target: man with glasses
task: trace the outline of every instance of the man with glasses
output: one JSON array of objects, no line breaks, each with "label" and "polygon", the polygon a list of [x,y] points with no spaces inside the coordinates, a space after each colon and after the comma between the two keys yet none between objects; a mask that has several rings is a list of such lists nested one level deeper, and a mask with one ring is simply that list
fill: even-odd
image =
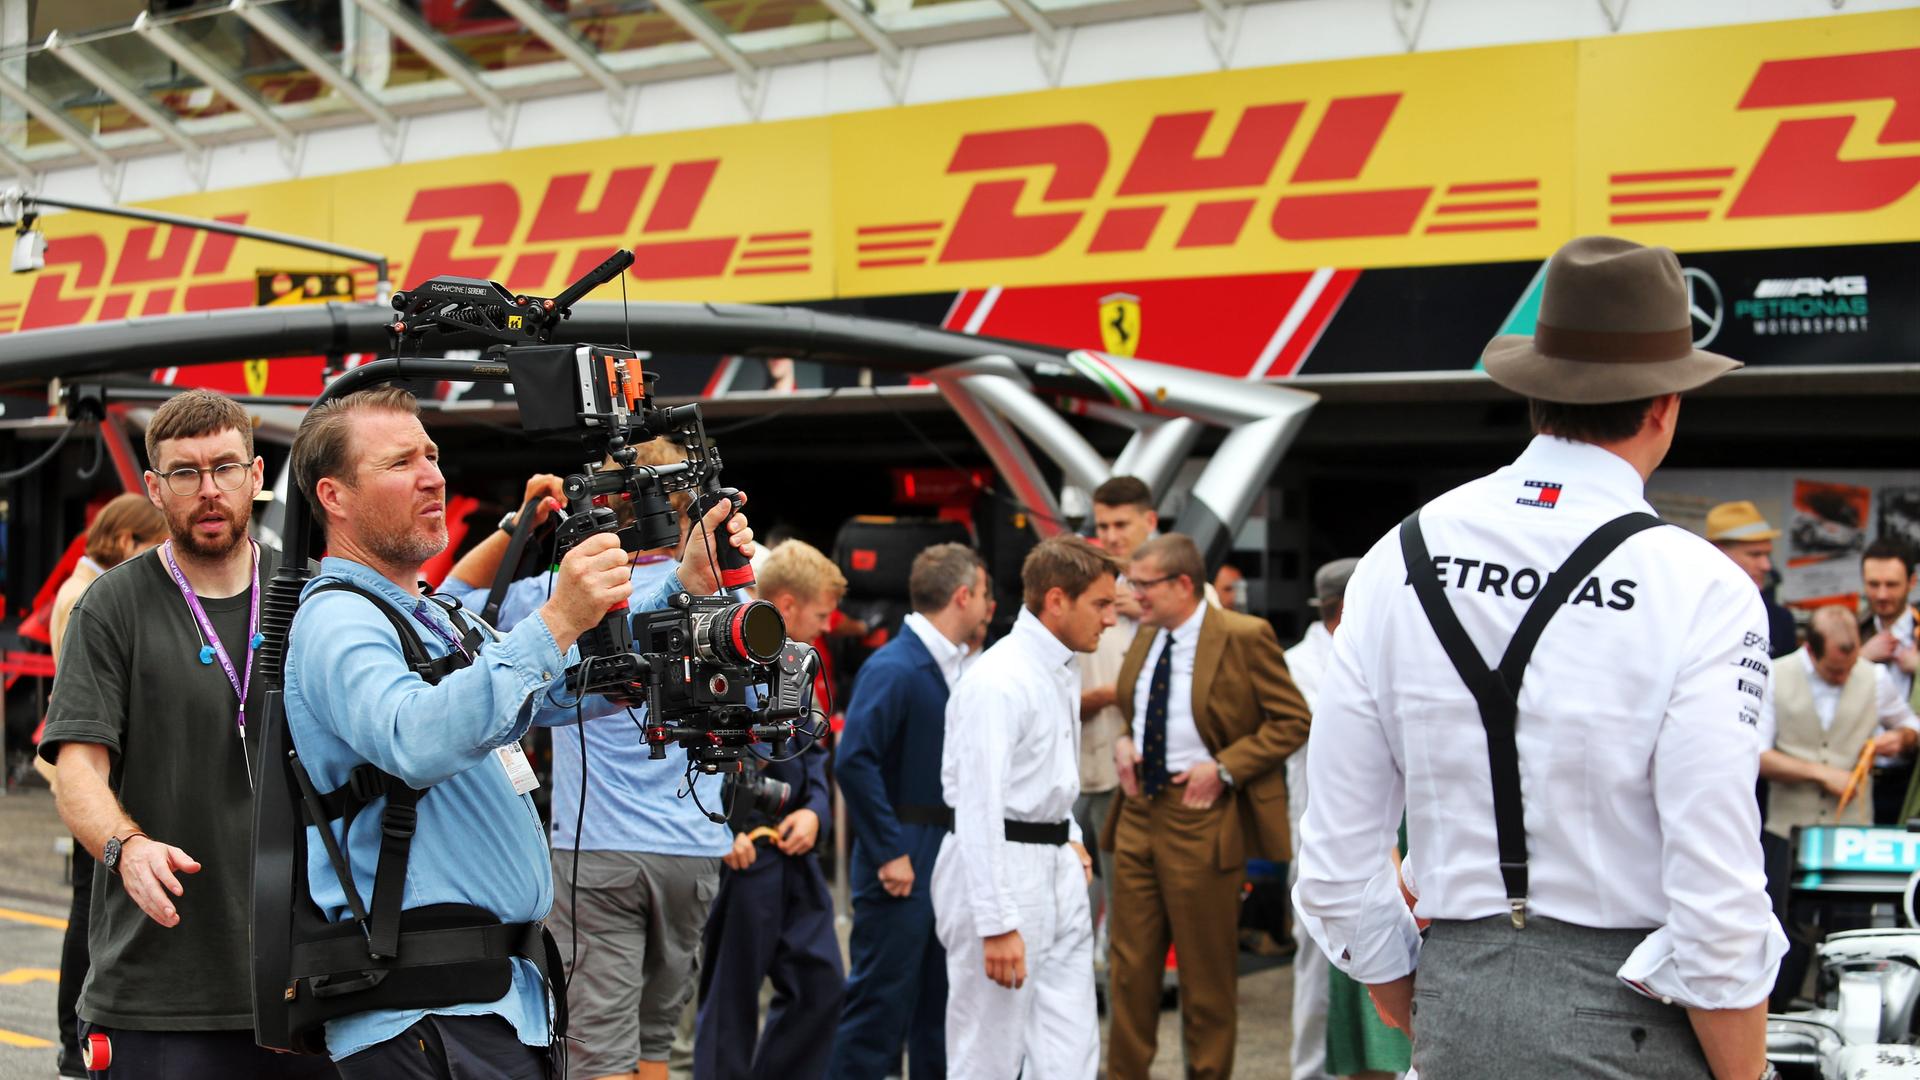
[{"label": "man with glasses", "polygon": [[146,494],[165,516],[170,539],[159,548],[129,559],[98,577],[72,609],[40,754],[59,767],[58,811],[78,841],[98,859],[88,939],[92,962],[78,1005],[96,1076],[162,1080],[216,1076],[331,1077],[335,1070],[325,1059],[273,1055],[253,1042],[247,947],[252,783],[259,761],[259,727],[248,718],[264,716],[262,681],[252,678],[259,636],[260,586],[277,568],[278,556],[248,538],[251,506],[262,485],[262,461],[253,453],[251,420],[237,404],[215,393],[194,389],[158,408],[146,432]]},{"label": "man with glasses", "polygon": [[1290,850],[1284,760],[1306,742],[1310,715],[1288,672],[1279,642],[1267,621],[1204,603],[1205,563],[1192,539],[1174,532],[1147,541],[1136,549],[1126,577],[1141,609],[1141,627],[1120,670],[1118,703],[1131,729],[1114,743],[1122,799],[1105,823],[1100,846],[1113,852],[1110,977],[1111,1029],[1108,1075],[1118,1078],[1145,1077],[1155,1056],[1162,972],[1170,943],[1177,950],[1185,1063],[1190,1078],[1224,1078],[1232,1074],[1237,1028],[1238,917],[1246,859],[1287,860]]}]

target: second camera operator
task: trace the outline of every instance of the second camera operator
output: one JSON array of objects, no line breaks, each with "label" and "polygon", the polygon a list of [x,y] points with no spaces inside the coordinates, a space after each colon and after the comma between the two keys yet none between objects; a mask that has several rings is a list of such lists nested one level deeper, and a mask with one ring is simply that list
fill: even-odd
[{"label": "second camera operator", "polygon": [[[537,782],[516,744],[532,724],[560,724],[607,713],[615,706],[593,698],[578,704],[562,682],[573,641],[629,595],[629,558],[612,535],[589,536],[563,558],[548,602],[509,633],[494,636],[417,590],[420,568],[447,545],[444,478],[411,394],[384,388],[354,394],[309,410],[292,448],[294,476],[326,527],[329,555],[307,590],[290,635],[285,677],[286,715],[297,752],[317,787],[337,790],[370,766],[420,794],[399,880],[405,910],[453,903],[481,908],[508,924],[543,919],[554,898],[547,846],[527,791]],[[454,1062],[468,1078],[543,1078],[549,1074],[550,1002],[534,963],[515,958],[511,989],[492,1002],[371,1010],[328,1022],[327,1043],[344,1078],[444,1075]],[[334,868],[318,851],[307,867],[310,894],[335,922],[379,902],[386,794],[364,807],[383,827],[327,828],[342,835],[357,897],[350,901]],[[704,538],[721,529],[726,508],[718,508],[695,534],[684,573],[632,601],[634,611],[661,607],[671,593],[713,591]],[[407,660],[410,647],[422,650],[447,670],[431,683]],[[724,525],[734,546],[751,553],[751,533],[738,515]]]}]

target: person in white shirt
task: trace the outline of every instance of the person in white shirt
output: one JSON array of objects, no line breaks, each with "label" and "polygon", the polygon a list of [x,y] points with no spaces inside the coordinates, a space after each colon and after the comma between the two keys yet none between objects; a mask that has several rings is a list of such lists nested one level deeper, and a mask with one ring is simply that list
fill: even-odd
[{"label": "person in white shirt", "polygon": [[[1097,836],[1112,810],[1119,786],[1112,747],[1128,726],[1118,702],[1117,678],[1137,631],[1142,607],[1122,578],[1116,588],[1116,622],[1103,633],[1096,648],[1078,659],[1084,684],[1081,696],[1081,792],[1074,806],[1074,816],[1084,835]],[[1102,483],[1091,495],[1097,545],[1124,565],[1155,532],[1159,523],[1150,488],[1142,481],[1132,476],[1116,476]],[[1110,900],[1113,877],[1112,854],[1095,848],[1100,873],[1095,895],[1102,906]]]},{"label": "person in white shirt", "polygon": [[[1291,1077],[1295,1080],[1331,1080],[1328,1064],[1329,963],[1296,915],[1293,927],[1296,950],[1293,966]],[[1315,601],[1321,617],[1310,625],[1302,640],[1285,650],[1285,662],[1311,713],[1315,707],[1321,674],[1331,658],[1333,635],[1339,625],[1346,585],[1359,559],[1348,557],[1322,565],[1314,574]],[[1302,747],[1285,760],[1290,828],[1299,837],[1308,794],[1307,748]],[[1290,885],[1298,880],[1297,859],[1289,867]]]},{"label": "person in white shirt", "polygon": [[[1672,251],[1594,236],[1570,241],[1549,260],[1535,334],[1496,338],[1482,358],[1494,381],[1527,397],[1536,437],[1515,463],[1439,497],[1376,544],[1353,574],[1314,718],[1296,904],[1308,931],[1335,965],[1369,987],[1384,1016],[1413,1035],[1413,1067],[1427,1077],[1748,1080],[1765,1072],[1765,1002],[1786,944],[1765,893],[1754,787],[1761,747],[1757,727],[1770,669],[1766,615],[1749,578],[1701,538],[1653,519],[1643,485],[1671,447],[1683,394],[1739,365],[1692,347],[1684,278]],[[1404,809],[1409,835],[1410,912],[1387,855]],[[1424,941],[1415,918],[1433,920]]]},{"label": "person in white shirt", "polygon": [[[1920,740],[1920,725],[1886,666],[1867,662],[1860,655],[1861,642],[1853,614],[1843,607],[1829,606],[1816,609],[1809,620],[1807,646],[1777,663],[1759,726],[1766,748],[1761,757],[1761,774],[1770,781],[1766,829],[1786,839],[1795,827],[1822,824],[1873,824],[1874,779],[1870,772],[1853,784],[1854,767],[1870,742],[1876,756],[1907,756]],[[1837,803],[1850,786],[1855,788],[1843,813]]]},{"label": "person in white shirt", "polygon": [[953,809],[953,832],[944,839],[933,870],[932,897],[938,938],[946,950],[949,991],[946,1025],[947,1075],[954,1080],[1011,1080],[1020,1075],[1058,1080],[1092,1080],[1098,1069],[1099,1043],[1087,894],[1092,864],[1070,810],[1079,791],[1079,672],[1074,656],[1092,650],[1105,626],[1112,626],[1116,562],[1082,538],[1058,535],[1037,545],[1022,565],[1023,606],[1012,631],[964,673],[948,704],[941,771],[944,798]]}]

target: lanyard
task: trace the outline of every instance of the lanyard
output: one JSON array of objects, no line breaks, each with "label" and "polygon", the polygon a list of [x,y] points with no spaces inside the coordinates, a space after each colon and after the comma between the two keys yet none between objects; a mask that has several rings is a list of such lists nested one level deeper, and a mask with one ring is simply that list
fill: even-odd
[{"label": "lanyard", "polygon": [[172,540],[167,541],[162,548],[163,560],[196,621],[204,641],[200,654],[201,662],[206,665],[218,660],[238,698],[237,732],[244,740],[246,720],[246,700],[250,686],[252,663],[255,649],[261,644],[258,544],[250,539],[253,549],[251,608],[244,671],[237,671],[230,656],[196,594],[174,560]]},{"label": "lanyard", "polygon": [[472,655],[452,634],[427,614],[424,607],[431,602],[421,598],[412,611],[414,618],[431,631],[453,651],[457,652],[471,662]]}]

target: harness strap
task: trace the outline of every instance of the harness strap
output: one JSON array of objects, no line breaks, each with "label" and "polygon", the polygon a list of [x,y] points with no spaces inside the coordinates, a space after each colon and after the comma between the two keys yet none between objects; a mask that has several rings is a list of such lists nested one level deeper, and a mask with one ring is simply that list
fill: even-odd
[{"label": "harness strap", "polygon": [[1527,609],[1496,670],[1488,667],[1447,600],[1422,534],[1418,509],[1401,524],[1400,543],[1409,578],[1425,614],[1448,657],[1475,700],[1487,738],[1500,869],[1514,927],[1524,929],[1528,887],[1528,864],[1516,734],[1518,699],[1525,670],[1547,624],[1600,563],[1631,536],[1665,523],[1651,514],[1631,513],[1611,520],[1584,539],[1546,581]]},{"label": "harness strap", "polygon": [[[417,805],[428,789],[418,789],[368,763],[351,770],[347,783],[323,795],[318,793],[295,755],[290,759],[311,822],[318,828],[329,859],[345,891],[350,909],[367,935],[366,950],[375,960],[398,957],[401,933],[400,922],[411,843],[417,823]],[[398,636],[407,665],[430,684],[436,684],[449,673],[472,663],[469,657],[456,650],[440,658],[430,657],[416,629],[378,595],[356,584],[336,580],[319,584],[312,592],[347,591],[366,597],[389,621]],[[387,800],[380,819],[381,836],[370,910],[362,906],[343,847],[358,815],[368,804],[383,797]],[[454,607],[437,601],[453,621],[463,640],[470,643],[469,653],[480,644],[480,633]],[[335,840],[330,824],[334,819],[343,821],[340,840]]]}]

